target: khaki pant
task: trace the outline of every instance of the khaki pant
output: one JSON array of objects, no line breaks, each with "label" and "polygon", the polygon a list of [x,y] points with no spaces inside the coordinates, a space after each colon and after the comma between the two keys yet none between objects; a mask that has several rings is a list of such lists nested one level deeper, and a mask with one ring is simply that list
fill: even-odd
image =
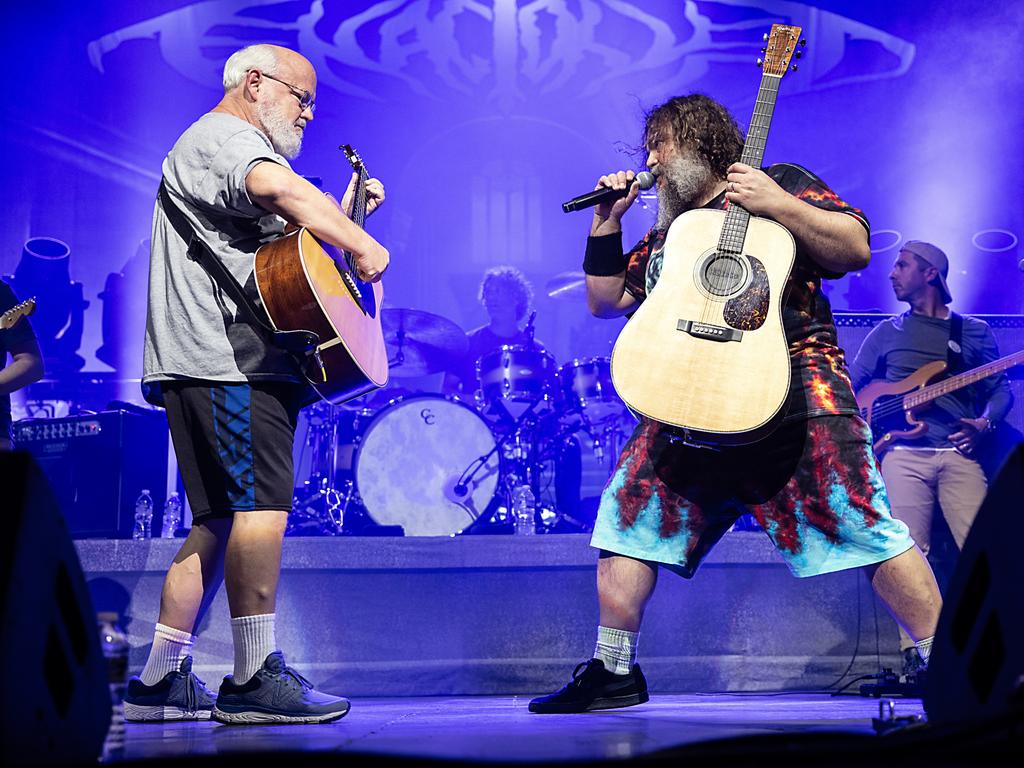
[{"label": "khaki pant", "polygon": [[[987,482],[981,467],[977,462],[951,450],[917,449],[901,449],[888,451],[883,458],[881,468],[894,517],[906,523],[914,540],[925,555],[929,552],[934,511],[937,502],[958,549],[962,548],[974,520],[986,494]],[[901,649],[912,646],[913,642],[900,627]]]}]

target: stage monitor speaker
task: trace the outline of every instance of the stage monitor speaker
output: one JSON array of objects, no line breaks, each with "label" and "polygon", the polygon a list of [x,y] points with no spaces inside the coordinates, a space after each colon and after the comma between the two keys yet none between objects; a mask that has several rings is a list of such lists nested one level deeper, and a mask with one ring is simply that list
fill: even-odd
[{"label": "stage monitor speaker", "polygon": [[112,713],[105,662],[101,652],[95,616],[81,566],[53,494],[36,462],[28,454],[0,452],[0,488],[4,488],[5,531],[0,540],[0,654],[4,667],[0,719],[0,749],[4,764],[59,764],[95,762],[100,755]]},{"label": "stage monitor speaker", "polygon": [[988,720],[1014,714],[1024,718],[1024,559],[1019,551],[1024,540],[1024,516],[1021,509],[1024,496],[1024,445],[1019,445],[997,475],[971,528],[945,598],[930,659],[924,703],[931,724],[953,724],[976,720]]}]

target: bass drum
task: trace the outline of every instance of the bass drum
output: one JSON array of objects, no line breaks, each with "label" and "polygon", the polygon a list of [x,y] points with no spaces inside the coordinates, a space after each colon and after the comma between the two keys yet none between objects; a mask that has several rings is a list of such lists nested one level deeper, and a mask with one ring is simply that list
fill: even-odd
[{"label": "bass drum", "polygon": [[363,505],[374,521],[382,525],[401,525],[406,536],[447,536],[460,532],[483,514],[496,494],[500,471],[500,459],[495,451],[480,468],[480,459],[496,446],[495,438],[489,426],[476,411],[456,398],[430,394],[422,394],[397,399],[380,411],[366,429],[355,455],[356,483]]}]

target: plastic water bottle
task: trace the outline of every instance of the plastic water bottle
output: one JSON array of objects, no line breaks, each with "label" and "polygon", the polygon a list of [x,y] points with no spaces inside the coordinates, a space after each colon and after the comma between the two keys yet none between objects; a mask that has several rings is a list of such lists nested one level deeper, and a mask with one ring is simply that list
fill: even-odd
[{"label": "plastic water bottle", "polygon": [[147,539],[151,537],[151,524],[153,513],[153,500],[148,489],[143,489],[136,502],[135,507],[135,514],[132,538],[136,540]]},{"label": "plastic water bottle", "polygon": [[161,538],[174,538],[178,529],[181,525],[183,504],[180,497],[177,492],[172,492],[169,496],[165,504],[162,517]]},{"label": "plastic water bottle", "polygon": [[514,487],[512,494],[512,515],[515,535],[536,535],[535,516],[535,497],[529,484],[524,483]]},{"label": "plastic water bottle", "polygon": [[123,755],[125,732],[124,707],[124,694],[126,685],[130,644],[126,634],[120,627],[118,613],[97,613],[97,622],[101,649],[106,662],[108,682],[112,708],[110,724],[104,744],[102,762],[116,760]]}]

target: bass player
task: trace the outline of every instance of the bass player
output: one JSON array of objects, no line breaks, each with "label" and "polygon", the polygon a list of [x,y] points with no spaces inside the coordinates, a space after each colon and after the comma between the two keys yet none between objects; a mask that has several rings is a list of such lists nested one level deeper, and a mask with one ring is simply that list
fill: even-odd
[{"label": "bass player", "polygon": [[[919,436],[897,443],[881,457],[881,469],[895,518],[905,522],[919,548],[926,556],[930,550],[934,506],[938,503],[957,547],[961,549],[987,490],[986,477],[976,457],[979,444],[1009,412],[1014,401],[1005,374],[998,374],[939,398],[917,416],[928,428]],[[865,339],[849,369],[854,389],[860,390],[872,380],[900,381],[930,362],[953,360],[955,369],[977,367],[999,358],[996,341],[989,326],[980,319],[959,316],[947,307],[953,301],[947,284],[949,264],[946,254],[932,243],[910,240],[903,245],[888,276],[897,300],[909,304],[908,312],[877,324]],[[904,657],[904,674],[913,674],[922,664],[912,640],[901,631],[901,651]]]}]

